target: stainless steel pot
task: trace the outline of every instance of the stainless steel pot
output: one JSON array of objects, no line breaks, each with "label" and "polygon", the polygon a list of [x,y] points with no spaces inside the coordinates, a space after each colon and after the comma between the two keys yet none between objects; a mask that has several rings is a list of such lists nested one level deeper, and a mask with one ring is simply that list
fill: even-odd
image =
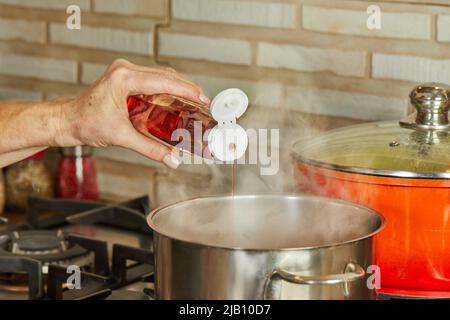
[{"label": "stainless steel pot", "polygon": [[198,198],[177,203],[157,209],[148,216],[148,222],[154,233],[155,277],[155,291],[157,299],[374,299],[375,291],[367,287],[367,269],[372,263],[372,238],[384,225],[383,217],[369,209],[337,200],[308,196],[270,195],[233,196]]}]

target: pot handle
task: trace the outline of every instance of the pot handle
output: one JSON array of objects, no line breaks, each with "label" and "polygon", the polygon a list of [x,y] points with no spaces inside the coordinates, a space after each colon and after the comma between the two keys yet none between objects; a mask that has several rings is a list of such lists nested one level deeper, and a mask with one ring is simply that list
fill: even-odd
[{"label": "pot handle", "polygon": [[366,273],[364,269],[359,265],[355,263],[351,262],[346,265],[343,273],[339,274],[326,275],[310,276],[311,275],[306,276],[295,274],[285,270],[279,268],[275,269],[269,274],[264,286],[263,295],[263,299],[266,300],[266,294],[272,278],[277,277],[288,282],[297,284],[310,285],[323,285],[344,284],[344,289],[347,294],[348,290],[347,283],[361,279],[365,277]]}]

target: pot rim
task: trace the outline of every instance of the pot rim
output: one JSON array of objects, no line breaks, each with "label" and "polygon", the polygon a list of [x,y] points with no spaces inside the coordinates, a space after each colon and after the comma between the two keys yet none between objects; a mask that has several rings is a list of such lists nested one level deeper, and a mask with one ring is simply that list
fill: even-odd
[{"label": "pot rim", "polygon": [[310,165],[321,168],[343,172],[360,174],[365,175],[372,176],[387,177],[407,179],[422,179],[445,180],[450,180],[450,173],[441,173],[425,172],[421,173],[409,171],[393,170],[389,170],[375,169],[359,167],[343,166],[325,162],[313,160],[307,158],[300,155],[296,152],[292,150],[291,155],[294,160]]},{"label": "pot rim", "polygon": [[[269,193],[267,194],[245,194],[233,196],[229,195],[227,196],[223,195],[201,196],[190,198],[186,200],[182,200],[153,209],[147,216],[147,223],[153,232],[172,240],[196,246],[206,247],[237,251],[252,251],[256,252],[275,251],[292,251],[307,250],[322,249],[346,245],[358,242],[372,237],[382,231],[385,227],[387,222],[384,216],[380,213],[370,208],[347,201],[337,199],[318,196],[307,195],[287,193],[282,193],[278,194],[274,193]],[[213,245],[206,243],[187,240],[174,237],[162,232],[158,231],[153,222],[153,217],[165,210],[183,203],[183,204],[191,202],[200,201],[204,199],[217,198],[246,198],[250,197],[254,198],[269,197],[298,198],[302,198],[321,199],[325,201],[341,204],[344,204],[351,207],[362,209],[379,217],[380,221],[380,224],[376,230],[366,235],[345,241],[317,246],[286,248],[249,248]]]}]

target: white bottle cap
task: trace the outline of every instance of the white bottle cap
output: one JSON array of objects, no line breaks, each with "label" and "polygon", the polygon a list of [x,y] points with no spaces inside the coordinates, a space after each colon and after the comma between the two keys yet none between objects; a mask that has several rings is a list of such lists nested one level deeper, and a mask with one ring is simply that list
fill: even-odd
[{"label": "white bottle cap", "polygon": [[214,157],[222,161],[233,161],[240,158],[244,155],[248,145],[248,138],[244,129],[236,123],[236,119],[242,116],[248,107],[248,96],[240,89],[233,88],[222,91],[212,100],[211,107],[211,113],[213,117],[219,124],[213,128],[208,136],[208,147]]}]

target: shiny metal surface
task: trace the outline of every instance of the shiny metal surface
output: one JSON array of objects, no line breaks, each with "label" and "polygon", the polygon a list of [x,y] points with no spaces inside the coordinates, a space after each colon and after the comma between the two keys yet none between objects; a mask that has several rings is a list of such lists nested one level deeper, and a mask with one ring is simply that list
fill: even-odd
[{"label": "shiny metal surface", "polygon": [[449,100],[449,88],[446,84],[432,83],[427,83],[415,87],[410,94],[410,98],[411,104],[415,107],[416,112],[405,119],[400,121],[400,125],[404,127],[419,130],[441,130],[450,131],[450,126],[448,116],[448,112],[450,107]]},{"label": "shiny metal surface", "polygon": [[372,263],[372,236],[384,227],[384,219],[374,211],[345,202],[317,197],[278,195],[249,195],[249,196],[197,198],[154,210],[148,217],[149,224],[154,231],[155,277],[155,290],[157,299],[369,299],[374,298],[375,292],[367,287],[366,283],[368,275],[364,272]]}]

